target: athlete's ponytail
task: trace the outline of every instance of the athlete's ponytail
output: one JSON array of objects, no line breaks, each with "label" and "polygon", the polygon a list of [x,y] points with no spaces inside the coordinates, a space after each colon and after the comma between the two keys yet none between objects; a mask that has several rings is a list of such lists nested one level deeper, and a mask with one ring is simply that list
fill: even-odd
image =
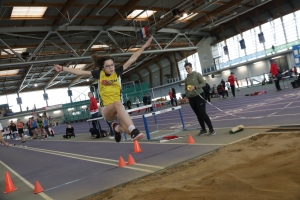
[{"label": "athlete's ponytail", "polygon": [[113,57],[109,56],[102,56],[94,54],[91,57],[93,61],[94,65],[94,68],[99,68],[101,70],[103,69],[105,61],[107,60],[111,60],[114,61]]}]

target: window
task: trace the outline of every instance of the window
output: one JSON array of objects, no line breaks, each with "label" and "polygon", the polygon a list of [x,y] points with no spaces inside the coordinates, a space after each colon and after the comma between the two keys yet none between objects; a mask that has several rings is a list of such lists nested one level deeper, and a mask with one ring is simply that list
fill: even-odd
[{"label": "window", "polygon": [[187,74],[187,73],[184,67],[186,60],[190,63],[192,64],[193,70],[198,72],[202,74],[202,71],[200,61],[198,54],[199,53],[195,53],[189,56],[185,59],[182,60],[178,62],[178,67],[180,72],[180,76],[181,80],[184,80],[186,78]]},{"label": "window", "polygon": [[297,40],[297,34],[296,21],[294,17],[294,13],[290,13],[292,14],[289,14],[285,16],[283,16],[283,23],[285,31],[285,32],[289,34],[287,34],[286,33],[287,41],[287,42],[291,42]]}]

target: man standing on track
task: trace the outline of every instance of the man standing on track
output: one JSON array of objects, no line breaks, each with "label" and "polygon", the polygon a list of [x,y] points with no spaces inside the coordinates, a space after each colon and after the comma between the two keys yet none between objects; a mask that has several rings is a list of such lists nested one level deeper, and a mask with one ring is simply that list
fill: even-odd
[{"label": "man standing on track", "polygon": [[[88,96],[90,99],[90,104],[89,109],[91,116],[92,119],[94,119],[98,117],[98,108],[97,101],[94,96],[92,92],[90,92],[89,91]],[[93,123],[92,124],[95,129],[97,129],[97,124],[101,132],[101,126],[99,122],[97,121],[99,120],[95,120],[91,122]]]},{"label": "man standing on track", "polygon": [[231,74],[228,78],[228,82],[230,83],[230,87],[233,95],[235,98],[235,78],[233,74],[235,73],[231,72]]},{"label": "man standing on track", "polygon": [[278,66],[277,66],[275,61],[272,61],[270,71],[271,75],[272,73],[272,78],[275,79],[276,79],[275,81],[274,79],[276,88],[278,91],[282,90],[280,86],[279,81],[280,81],[279,78],[278,74],[280,73],[278,73],[279,69]]}]

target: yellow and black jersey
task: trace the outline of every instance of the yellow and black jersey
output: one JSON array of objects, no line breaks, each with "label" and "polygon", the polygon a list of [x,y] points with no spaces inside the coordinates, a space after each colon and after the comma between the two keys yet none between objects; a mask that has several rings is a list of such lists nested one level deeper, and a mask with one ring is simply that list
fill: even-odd
[{"label": "yellow and black jersey", "polygon": [[123,72],[123,66],[116,68],[115,72],[111,75],[107,76],[103,70],[94,70],[91,72],[93,77],[97,79],[99,79],[99,86],[100,102],[100,106],[103,107],[115,102],[120,101],[121,101],[121,95],[122,90],[121,81],[121,76]]}]

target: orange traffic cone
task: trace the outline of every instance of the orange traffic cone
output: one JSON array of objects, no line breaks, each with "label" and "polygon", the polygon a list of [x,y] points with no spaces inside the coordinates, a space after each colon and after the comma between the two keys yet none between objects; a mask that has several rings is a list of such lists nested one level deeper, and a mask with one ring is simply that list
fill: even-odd
[{"label": "orange traffic cone", "polygon": [[34,194],[37,194],[43,192],[44,190],[38,181],[36,181],[35,184],[34,190]]},{"label": "orange traffic cone", "polygon": [[126,164],[123,158],[121,157],[123,156],[120,156],[119,161],[119,167],[123,167],[127,165]]},{"label": "orange traffic cone", "polygon": [[14,191],[18,189],[16,188],[15,188],[10,176],[8,172],[6,172],[6,185],[4,193],[9,193]]},{"label": "orange traffic cone", "polygon": [[134,143],[134,153],[137,153],[142,152],[142,151],[137,140],[135,140]]},{"label": "orange traffic cone", "polygon": [[191,135],[189,135],[188,140],[188,144],[194,144],[195,142]]},{"label": "orange traffic cone", "polygon": [[132,154],[129,154],[128,159],[128,165],[132,165],[136,163],[132,156],[130,155]]}]

